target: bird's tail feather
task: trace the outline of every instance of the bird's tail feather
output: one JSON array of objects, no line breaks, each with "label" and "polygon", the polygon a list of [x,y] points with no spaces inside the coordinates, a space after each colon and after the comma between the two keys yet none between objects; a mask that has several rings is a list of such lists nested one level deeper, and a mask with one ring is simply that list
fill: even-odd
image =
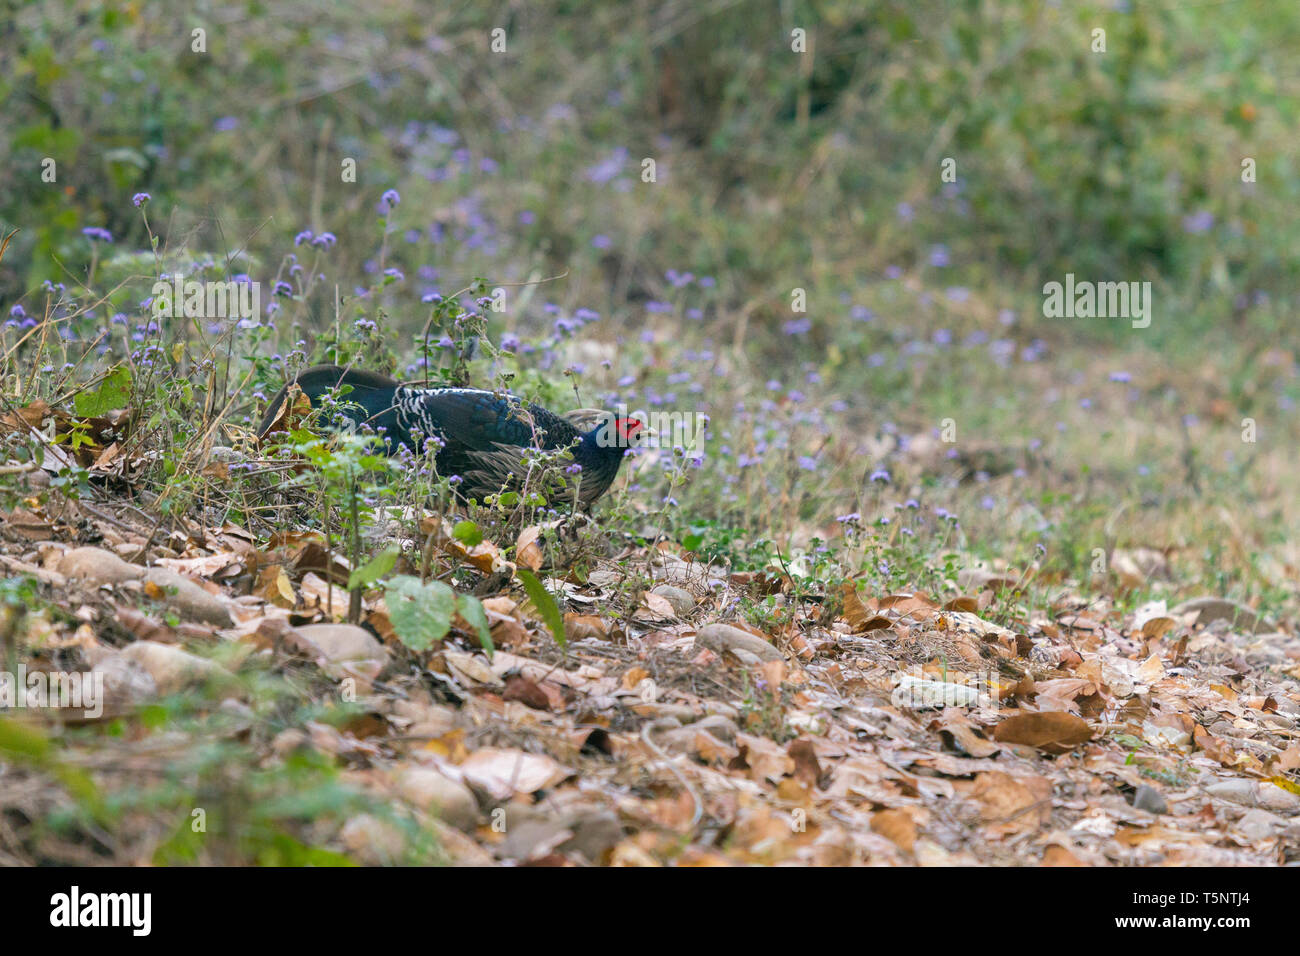
[{"label": "bird's tail feather", "polygon": [[343,385],[350,386],[354,392],[397,388],[398,382],[377,373],[331,365],[317,365],[302,371],[282,387],[272,398],[258,427],[257,434],[259,439],[264,439],[280,416],[281,408],[292,386],[297,385],[315,406],[323,395]]}]

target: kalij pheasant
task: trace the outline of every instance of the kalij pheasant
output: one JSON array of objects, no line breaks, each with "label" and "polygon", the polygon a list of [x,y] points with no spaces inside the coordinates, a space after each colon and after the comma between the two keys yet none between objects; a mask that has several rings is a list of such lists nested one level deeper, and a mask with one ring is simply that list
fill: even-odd
[{"label": "kalij pheasant", "polygon": [[[627,448],[637,444],[644,428],[638,419],[610,416],[589,431],[580,431],[570,421],[536,404],[525,404],[508,393],[480,389],[403,385],[380,374],[322,364],[302,371],[273,397],[259,428],[259,437],[265,438],[277,421],[290,386],[296,384],[316,408],[324,408],[320,419],[325,429],[344,430],[368,426],[382,437],[390,454],[401,444],[417,455],[435,451],[437,472],[444,477],[460,476],[455,490],[461,497],[483,501],[486,496],[521,487],[530,470],[528,448],[544,451],[570,450],[572,462],[564,469],[570,480],[566,500],[572,500],[572,487],[577,486],[579,503],[587,508],[608,489],[616,476]],[[340,396],[334,404],[329,399],[337,388]]]}]

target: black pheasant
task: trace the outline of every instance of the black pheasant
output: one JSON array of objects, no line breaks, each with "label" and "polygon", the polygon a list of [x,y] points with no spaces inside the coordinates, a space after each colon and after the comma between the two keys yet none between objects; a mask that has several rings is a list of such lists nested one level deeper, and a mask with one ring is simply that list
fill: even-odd
[{"label": "black pheasant", "polygon": [[644,428],[639,420],[606,414],[600,424],[585,432],[566,419],[536,404],[527,404],[508,393],[481,389],[405,385],[377,373],[322,364],[302,371],[273,397],[259,428],[259,437],[265,438],[276,423],[291,385],[296,384],[316,408],[322,409],[321,422],[326,429],[343,430],[368,426],[383,438],[390,454],[401,444],[417,455],[434,453],[438,474],[453,479],[458,495],[483,501],[485,496],[523,487],[528,477],[537,475],[537,456],[528,449],[553,453],[566,448],[573,458],[561,469],[568,477],[567,501],[576,486],[580,505],[589,506],[607,490],[618,473],[626,448],[638,444]]}]

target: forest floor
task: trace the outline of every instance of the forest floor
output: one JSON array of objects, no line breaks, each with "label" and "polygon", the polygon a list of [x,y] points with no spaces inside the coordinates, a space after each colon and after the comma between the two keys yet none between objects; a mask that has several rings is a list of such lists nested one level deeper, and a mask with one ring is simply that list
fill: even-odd
[{"label": "forest floor", "polygon": [[[347,562],[311,530],[256,534],[233,524],[205,525],[196,512],[162,521],[109,482],[74,500],[51,490],[44,471],[22,475],[31,494],[0,521],[5,588],[4,651],[8,672],[102,674],[99,713],[32,706],[0,716],[0,863],[317,862],[578,865],[876,864],[901,865],[1262,865],[1300,861],[1300,640],[1243,605],[1216,597],[1124,607],[1062,591],[1030,618],[1000,623],[1002,602],[1033,586],[1026,576],[993,569],[961,571],[955,597],[912,592],[869,595],[844,582],[835,594],[784,572],[730,571],[665,542],[653,547],[604,540],[604,552],[577,571],[547,561],[591,528],[581,521],[525,528],[507,553],[487,539],[467,542],[448,518],[412,514],[370,533],[400,550],[391,571],[473,582],[491,642],[460,604],[438,640],[422,641],[403,601],[436,603],[437,593],[362,589],[360,606],[349,608]],[[1163,555],[1140,550],[1108,556],[1119,575],[1161,576]],[[746,601],[779,610],[766,630],[733,614]]]}]

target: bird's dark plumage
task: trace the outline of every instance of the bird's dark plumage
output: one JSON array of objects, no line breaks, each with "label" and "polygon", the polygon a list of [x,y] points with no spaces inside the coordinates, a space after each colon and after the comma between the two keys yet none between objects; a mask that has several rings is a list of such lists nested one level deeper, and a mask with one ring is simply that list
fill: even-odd
[{"label": "bird's dark plumage", "polygon": [[529,476],[537,473],[528,448],[552,453],[567,448],[574,459],[569,467],[570,491],[576,485],[580,504],[589,505],[606,491],[616,476],[626,448],[635,443],[642,428],[639,420],[610,416],[594,428],[583,432],[564,418],[540,406],[526,403],[507,393],[480,389],[404,385],[383,375],[326,364],[305,370],[273,396],[258,432],[264,438],[274,427],[291,384],[296,384],[316,408],[322,408],[333,391],[348,386],[334,410],[326,408],[320,418],[327,429],[347,429],[368,425],[383,437],[391,454],[401,444],[417,455],[435,452],[438,473],[445,477],[459,476],[458,495],[482,501],[488,495],[522,487]]}]

